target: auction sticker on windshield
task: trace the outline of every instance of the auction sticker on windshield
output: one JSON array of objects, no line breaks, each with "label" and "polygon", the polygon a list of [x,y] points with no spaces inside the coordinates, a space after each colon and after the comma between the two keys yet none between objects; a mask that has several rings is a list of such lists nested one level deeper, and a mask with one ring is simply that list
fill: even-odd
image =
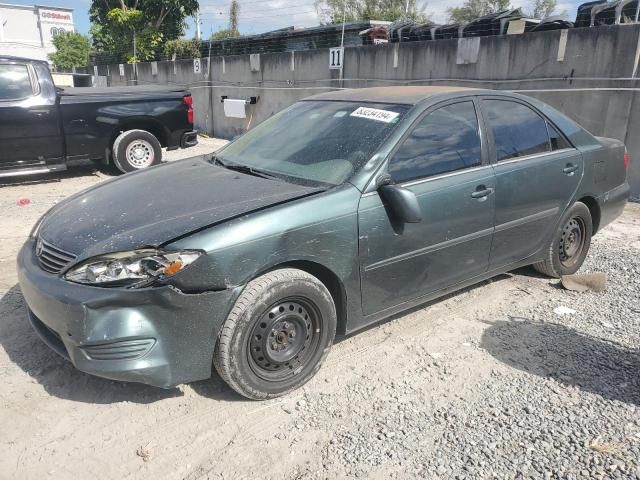
[{"label": "auction sticker on windshield", "polygon": [[390,123],[394,121],[399,115],[399,113],[391,111],[365,107],[360,107],[350,114],[350,116],[355,117],[366,118],[386,123]]}]

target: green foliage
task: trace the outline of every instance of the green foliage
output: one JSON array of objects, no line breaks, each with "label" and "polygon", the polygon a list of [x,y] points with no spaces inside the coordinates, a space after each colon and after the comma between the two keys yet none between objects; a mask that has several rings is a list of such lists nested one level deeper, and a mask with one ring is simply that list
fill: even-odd
[{"label": "green foliage", "polygon": [[542,19],[549,16],[553,14],[557,7],[557,0],[535,0],[533,7],[533,17]]},{"label": "green foliage", "polygon": [[57,69],[70,69],[74,67],[78,67],[87,66],[89,63],[90,41],[88,37],[76,32],[63,32],[53,37],[52,42],[56,49],[55,53],[49,54],[49,58],[53,63]]},{"label": "green foliage", "polygon": [[[125,61],[130,63],[154,59],[162,49],[163,42],[179,39],[183,34],[186,26],[185,19],[195,14],[199,7],[198,0],[92,0],[90,9],[91,31],[94,48],[99,52],[106,54],[114,61]],[[134,37],[136,46],[134,56]]]},{"label": "green foliage", "polygon": [[240,34],[229,29],[224,29],[213,33],[211,38],[214,40],[222,40],[224,39],[238,37],[239,35]]},{"label": "green foliage", "polygon": [[405,12],[405,0],[317,0],[316,4],[316,9],[325,23],[342,23],[343,19],[343,10],[345,21],[350,22],[368,20],[395,21],[401,19],[408,19],[416,21],[418,23],[427,23],[429,19],[424,6],[418,6],[417,0],[409,0],[407,15]]},{"label": "green foliage", "polygon": [[200,42],[196,39],[190,40],[178,39],[165,42],[163,53],[166,58],[170,59],[174,57],[177,58],[198,58],[201,56],[200,47]]},{"label": "green foliage", "polygon": [[447,11],[450,22],[464,24],[483,16],[492,13],[494,13],[511,8],[510,0],[466,0],[462,7],[449,8]]}]

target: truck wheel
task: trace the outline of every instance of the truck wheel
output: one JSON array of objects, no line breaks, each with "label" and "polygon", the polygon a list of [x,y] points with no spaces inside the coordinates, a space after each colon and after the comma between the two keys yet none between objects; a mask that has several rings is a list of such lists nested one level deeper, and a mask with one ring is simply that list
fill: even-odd
[{"label": "truck wheel", "polygon": [[575,273],[583,264],[589,249],[593,231],[591,214],[587,206],[581,202],[577,202],[568,209],[559,223],[559,227],[554,234],[550,245],[547,250],[547,258],[543,261],[532,265],[537,271],[551,277],[557,278]]},{"label": "truck wheel", "polygon": [[114,141],[112,151],[115,165],[121,172],[125,173],[147,168],[160,163],[162,158],[161,144],[155,136],[147,131],[143,130],[128,130],[120,134]]},{"label": "truck wheel", "polygon": [[274,398],[285,394],[303,385],[315,375],[328,354],[334,339],[337,321],[334,302],[328,290],[316,277],[298,269],[279,269],[266,274],[250,282],[240,295],[223,326],[214,354],[214,365],[219,374],[231,388],[245,397],[256,400]]}]

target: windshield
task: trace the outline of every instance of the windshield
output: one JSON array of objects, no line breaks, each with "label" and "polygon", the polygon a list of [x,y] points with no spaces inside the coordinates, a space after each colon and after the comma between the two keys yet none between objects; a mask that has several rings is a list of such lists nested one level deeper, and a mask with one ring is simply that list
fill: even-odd
[{"label": "windshield", "polygon": [[329,101],[304,101],[295,104],[260,124],[224,148],[217,156],[221,163],[242,165],[292,181],[301,180],[307,183],[338,185],[344,183],[367,162],[387,137],[409,107],[405,105],[398,105]]}]

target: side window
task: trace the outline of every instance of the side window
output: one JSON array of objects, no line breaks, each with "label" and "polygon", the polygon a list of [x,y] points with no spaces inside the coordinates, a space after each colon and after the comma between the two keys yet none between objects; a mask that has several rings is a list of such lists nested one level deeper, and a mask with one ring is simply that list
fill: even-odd
[{"label": "side window", "polygon": [[555,151],[555,150],[559,150],[567,148],[571,148],[571,146],[568,142],[558,131],[554,126],[547,122],[547,126],[550,139],[551,143],[551,149]]},{"label": "side window", "polygon": [[390,162],[389,171],[395,182],[399,183],[415,179],[427,177],[479,165],[481,161],[481,144],[476,113],[473,102],[465,101],[440,108],[432,112],[420,121],[396,152]]},{"label": "side window", "polygon": [[483,100],[482,105],[493,133],[498,162],[519,157],[550,151],[549,135],[547,131],[546,121],[530,108],[522,104],[505,100]]},{"label": "side window", "polygon": [[32,87],[28,70],[26,65],[5,64],[0,66],[0,100],[12,100],[24,98],[33,95]]}]

